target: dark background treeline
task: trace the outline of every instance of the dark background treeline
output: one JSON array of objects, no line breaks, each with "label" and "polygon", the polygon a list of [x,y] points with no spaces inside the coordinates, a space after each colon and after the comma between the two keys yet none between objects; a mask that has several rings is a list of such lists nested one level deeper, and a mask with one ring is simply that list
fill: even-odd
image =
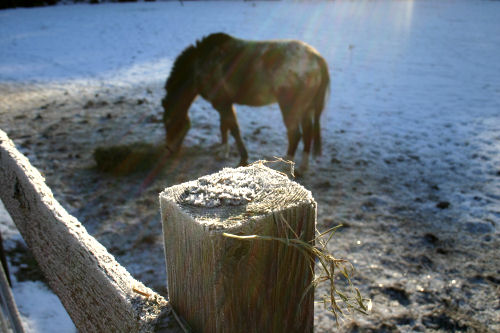
[{"label": "dark background treeline", "polygon": [[[21,7],[30,7],[47,6],[54,5],[61,2],[68,3],[84,3],[97,4],[103,2],[137,2],[137,0],[75,0],[71,1],[53,0],[0,0],[0,9],[12,8]],[[146,1],[156,1],[154,0],[143,0]]]},{"label": "dark background treeline", "polygon": [[[0,9],[12,8],[21,7],[30,7],[49,6],[54,5],[60,3],[82,3],[97,4],[107,2],[136,2],[140,1],[153,2],[157,0],[0,0]],[[161,1],[197,1],[195,0],[158,0]],[[245,1],[253,1],[251,0],[242,0]],[[266,0],[271,1],[273,0]]]},{"label": "dark background treeline", "polygon": [[0,9],[10,8],[21,7],[34,7],[39,6],[54,5],[60,1],[58,0],[1,0],[0,3]]}]

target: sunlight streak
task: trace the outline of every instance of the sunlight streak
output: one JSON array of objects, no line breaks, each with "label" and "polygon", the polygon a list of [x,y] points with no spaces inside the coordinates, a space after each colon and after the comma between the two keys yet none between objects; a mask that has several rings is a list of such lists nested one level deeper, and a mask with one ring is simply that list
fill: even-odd
[{"label": "sunlight streak", "polygon": [[398,19],[398,24],[399,28],[405,32],[409,32],[411,29],[412,24],[413,20],[414,8],[414,0],[408,0],[401,3],[404,7],[404,12],[399,15],[398,14],[399,21]]}]

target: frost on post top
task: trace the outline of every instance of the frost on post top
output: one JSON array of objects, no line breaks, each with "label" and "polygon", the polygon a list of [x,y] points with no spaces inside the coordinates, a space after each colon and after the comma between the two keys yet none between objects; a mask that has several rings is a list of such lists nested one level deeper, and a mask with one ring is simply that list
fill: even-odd
[{"label": "frost on post top", "polygon": [[278,211],[302,204],[315,203],[311,193],[303,187],[286,176],[261,164],[254,164],[246,167],[232,168],[226,168],[217,173],[202,177],[196,180],[166,188],[160,195],[163,216],[172,216],[181,212],[190,216],[193,220],[207,228],[217,229],[236,226],[265,216],[274,211]]},{"label": "frost on post top", "polygon": [[205,176],[189,184],[180,198],[181,203],[201,207],[205,207],[209,208],[221,206],[236,206],[248,204],[261,193],[270,191],[280,183],[284,181],[289,182],[286,177],[277,173],[262,172],[258,167],[237,168],[239,169],[226,168],[217,173]]}]

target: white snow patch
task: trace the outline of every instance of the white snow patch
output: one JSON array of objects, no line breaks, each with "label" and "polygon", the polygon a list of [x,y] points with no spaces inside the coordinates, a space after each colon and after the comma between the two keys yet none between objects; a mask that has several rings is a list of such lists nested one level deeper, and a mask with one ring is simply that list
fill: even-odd
[{"label": "white snow patch", "polygon": [[[26,333],[70,333],[77,332],[76,328],[59,299],[42,281],[17,281],[15,273],[18,268],[13,266],[9,263],[10,275],[13,285],[12,292],[20,314],[23,327]],[[0,199],[0,230],[4,244],[4,248],[8,248],[17,242],[22,240],[21,236],[5,207]]]},{"label": "white snow patch", "polygon": [[24,329],[28,333],[48,333],[53,332],[68,333],[77,331],[73,323],[61,303],[58,297],[40,281],[27,281],[21,282],[13,281],[13,292],[21,317]]}]

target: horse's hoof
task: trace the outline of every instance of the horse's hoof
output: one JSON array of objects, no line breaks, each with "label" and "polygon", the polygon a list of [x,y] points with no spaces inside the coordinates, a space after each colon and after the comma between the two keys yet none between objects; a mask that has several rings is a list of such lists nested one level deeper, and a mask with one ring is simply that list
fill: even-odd
[{"label": "horse's hoof", "polygon": [[248,161],[246,160],[242,161],[240,161],[239,165],[238,163],[238,167],[247,166],[248,166]]},{"label": "horse's hoof", "polygon": [[229,147],[228,145],[223,143],[224,144],[219,144],[215,146],[214,151],[214,155],[216,159],[217,160],[221,161],[223,160],[227,160],[229,157]]}]

